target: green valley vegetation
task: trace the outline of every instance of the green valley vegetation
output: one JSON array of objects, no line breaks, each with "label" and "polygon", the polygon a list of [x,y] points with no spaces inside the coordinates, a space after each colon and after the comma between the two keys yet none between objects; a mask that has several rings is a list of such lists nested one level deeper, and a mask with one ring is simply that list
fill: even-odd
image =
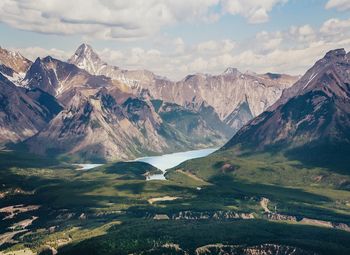
[{"label": "green valley vegetation", "polygon": [[[28,249],[36,253],[51,254],[57,250],[59,254],[206,254],[205,251],[227,251],[236,252],[260,248],[272,251],[277,248],[289,249],[294,246],[303,254],[313,254],[309,251],[319,254],[347,254],[350,250],[350,233],[346,227],[350,222],[349,204],[350,194],[346,185],[348,176],[332,172],[328,169],[303,167],[296,161],[290,161],[281,155],[260,154],[255,156],[247,155],[239,155],[232,157],[237,152],[229,151],[220,151],[207,157],[186,162],[168,172],[166,181],[146,181],[145,175],[159,173],[159,170],[145,163],[135,162],[119,162],[84,171],[79,170],[74,166],[53,160],[24,154],[19,156],[11,152],[1,152],[1,208],[8,208],[0,212],[1,216],[8,219],[1,221],[1,249],[4,253]],[[28,226],[23,225],[23,221],[36,217]],[[10,205],[18,205],[17,209],[11,211]],[[16,232],[14,236],[8,238],[8,234]],[[16,229],[10,229],[15,225]]]}]

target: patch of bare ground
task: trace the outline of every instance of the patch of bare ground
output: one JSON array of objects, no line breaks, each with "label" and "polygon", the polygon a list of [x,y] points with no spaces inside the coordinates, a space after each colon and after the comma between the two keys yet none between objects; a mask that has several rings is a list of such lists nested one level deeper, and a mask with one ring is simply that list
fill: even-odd
[{"label": "patch of bare ground", "polygon": [[16,215],[21,213],[38,210],[41,207],[38,205],[30,205],[26,206],[22,204],[18,204],[20,205],[13,205],[1,208],[0,211],[0,213],[4,213],[8,215],[4,217],[3,220],[10,219],[14,218]]},{"label": "patch of bare ground", "polygon": [[15,251],[5,252],[7,253],[0,252],[0,255],[33,255],[37,254],[35,253],[31,250],[27,248],[25,249],[23,249]]},{"label": "patch of bare ground", "polygon": [[189,172],[185,171],[184,171],[181,169],[177,169],[175,172],[183,174],[197,181],[204,182],[205,182],[204,180],[193,174]]},{"label": "patch of bare ground", "polygon": [[148,199],[148,202],[151,204],[153,204],[157,202],[168,201],[172,201],[180,198],[178,197],[165,196],[163,197],[152,198]]},{"label": "patch of bare ground", "polygon": [[23,229],[23,230],[27,228],[29,226],[37,219],[39,218],[35,216],[32,216],[32,218],[23,220],[12,225],[9,229],[15,230],[16,229]]},{"label": "patch of bare ground", "polygon": [[8,196],[15,195],[20,195],[18,194],[26,195],[30,195],[34,194],[34,191],[25,191],[19,188],[12,188],[10,189],[1,191],[0,194],[0,199],[2,199]]},{"label": "patch of bare ground", "polygon": [[0,235],[0,246],[6,243],[13,242],[13,239],[15,235],[28,231],[24,229],[22,230],[21,230],[9,232],[4,233]]}]

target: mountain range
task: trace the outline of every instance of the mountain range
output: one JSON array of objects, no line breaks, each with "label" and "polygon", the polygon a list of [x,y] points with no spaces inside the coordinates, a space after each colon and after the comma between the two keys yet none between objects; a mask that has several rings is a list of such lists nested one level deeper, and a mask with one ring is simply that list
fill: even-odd
[{"label": "mountain range", "polygon": [[126,84],[129,91],[134,94],[143,97],[149,97],[175,103],[188,108],[192,108],[198,110],[204,103],[212,107],[219,117],[221,121],[226,124],[230,123],[236,132],[242,125],[233,121],[242,106],[246,102],[248,103],[250,114],[244,116],[252,118],[260,114],[276,101],[280,96],[283,90],[289,87],[296,81],[298,77],[289,75],[268,73],[261,75],[251,72],[241,73],[235,68],[227,68],[223,73],[218,75],[200,74],[189,75],[180,81],[174,82],[164,77],[158,76],[147,70],[124,70],[114,66],[109,65],[100,59],[90,46],[86,44],[82,44],[68,61],[69,62],[95,75],[103,75]]},{"label": "mountain range", "polygon": [[68,61],[62,61],[51,57],[37,58],[33,63],[21,55],[4,49],[0,49],[0,73],[2,103],[0,111],[1,144],[15,143],[33,153],[49,155],[62,155],[77,161],[84,160],[97,161],[127,159],[139,156],[222,145],[246,123],[272,105],[281,95],[283,90],[290,87],[298,77],[281,74],[256,74],[252,72],[242,73],[233,67],[218,75],[200,74],[189,75],[179,81],[172,81],[146,70],[126,70],[106,64],[88,44],[82,44]]}]

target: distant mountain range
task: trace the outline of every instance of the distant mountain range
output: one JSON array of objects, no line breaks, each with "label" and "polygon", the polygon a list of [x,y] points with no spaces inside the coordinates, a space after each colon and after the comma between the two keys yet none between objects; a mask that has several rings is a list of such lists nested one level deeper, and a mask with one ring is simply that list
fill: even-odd
[{"label": "distant mountain range", "polygon": [[213,108],[218,115],[221,121],[226,124],[230,123],[236,132],[242,125],[242,123],[235,123],[232,117],[241,117],[236,115],[241,113],[239,110],[246,101],[250,112],[250,118],[257,116],[265,110],[279,98],[283,90],[289,87],[296,81],[298,77],[281,74],[275,74],[269,73],[261,75],[250,72],[242,73],[234,68],[227,68],[226,71],[219,75],[199,74],[189,75],[177,83],[146,70],[123,70],[117,67],[109,65],[102,61],[89,45],[83,43],[69,60],[69,62],[95,75],[102,75],[125,84],[130,93],[143,97],[148,97],[174,103],[197,110],[201,107],[203,103]]},{"label": "distant mountain range", "polygon": [[33,63],[19,54],[0,48],[0,84],[1,88],[0,123],[0,144],[17,143],[33,153],[65,156],[77,161],[82,160],[99,161],[106,160],[129,159],[137,156],[222,145],[247,122],[271,106],[281,95],[283,90],[290,87],[298,77],[281,74],[269,74],[242,73],[232,67],[219,75],[198,74],[186,76],[183,80],[175,82],[146,70],[125,70],[109,65],[100,59],[89,45],[83,43],[66,63],[51,57],[37,58]]}]

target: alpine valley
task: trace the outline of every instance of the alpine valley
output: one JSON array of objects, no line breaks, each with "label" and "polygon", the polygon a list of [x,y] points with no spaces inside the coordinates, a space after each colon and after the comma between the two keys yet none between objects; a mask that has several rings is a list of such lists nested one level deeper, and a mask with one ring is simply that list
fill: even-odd
[{"label": "alpine valley", "polygon": [[[116,254],[177,254],[198,255],[221,254],[233,255],[350,254],[350,54],[343,49],[337,49],[327,52],[302,76],[272,73],[243,72],[231,67],[219,74],[190,74],[177,82],[145,70],[128,70],[107,64],[88,44],[82,44],[66,62],[49,56],[31,61],[19,54],[0,47],[0,254],[8,255],[59,254],[75,255]],[[181,162],[175,168],[173,162]]]},{"label": "alpine valley", "polygon": [[[280,97],[284,89],[290,87],[298,78],[294,76],[268,73],[263,75],[252,73],[242,73],[232,67],[219,75],[198,74],[190,75],[177,82],[158,76],[147,70],[125,70],[104,63],[88,44],[82,44],[67,62],[61,61],[50,57],[38,58],[32,63],[20,54],[1,49],[0,59],[1,67],[2,104],[1,109],[1,122],[0,144],[14,143],[26,151],[40,155],[59,156],[76,161],[105,161],[130,159],[140,156],[219,146],[232,136],[247,122],[264,111]],[[25,111],[24,120],[19,116]]]}]

